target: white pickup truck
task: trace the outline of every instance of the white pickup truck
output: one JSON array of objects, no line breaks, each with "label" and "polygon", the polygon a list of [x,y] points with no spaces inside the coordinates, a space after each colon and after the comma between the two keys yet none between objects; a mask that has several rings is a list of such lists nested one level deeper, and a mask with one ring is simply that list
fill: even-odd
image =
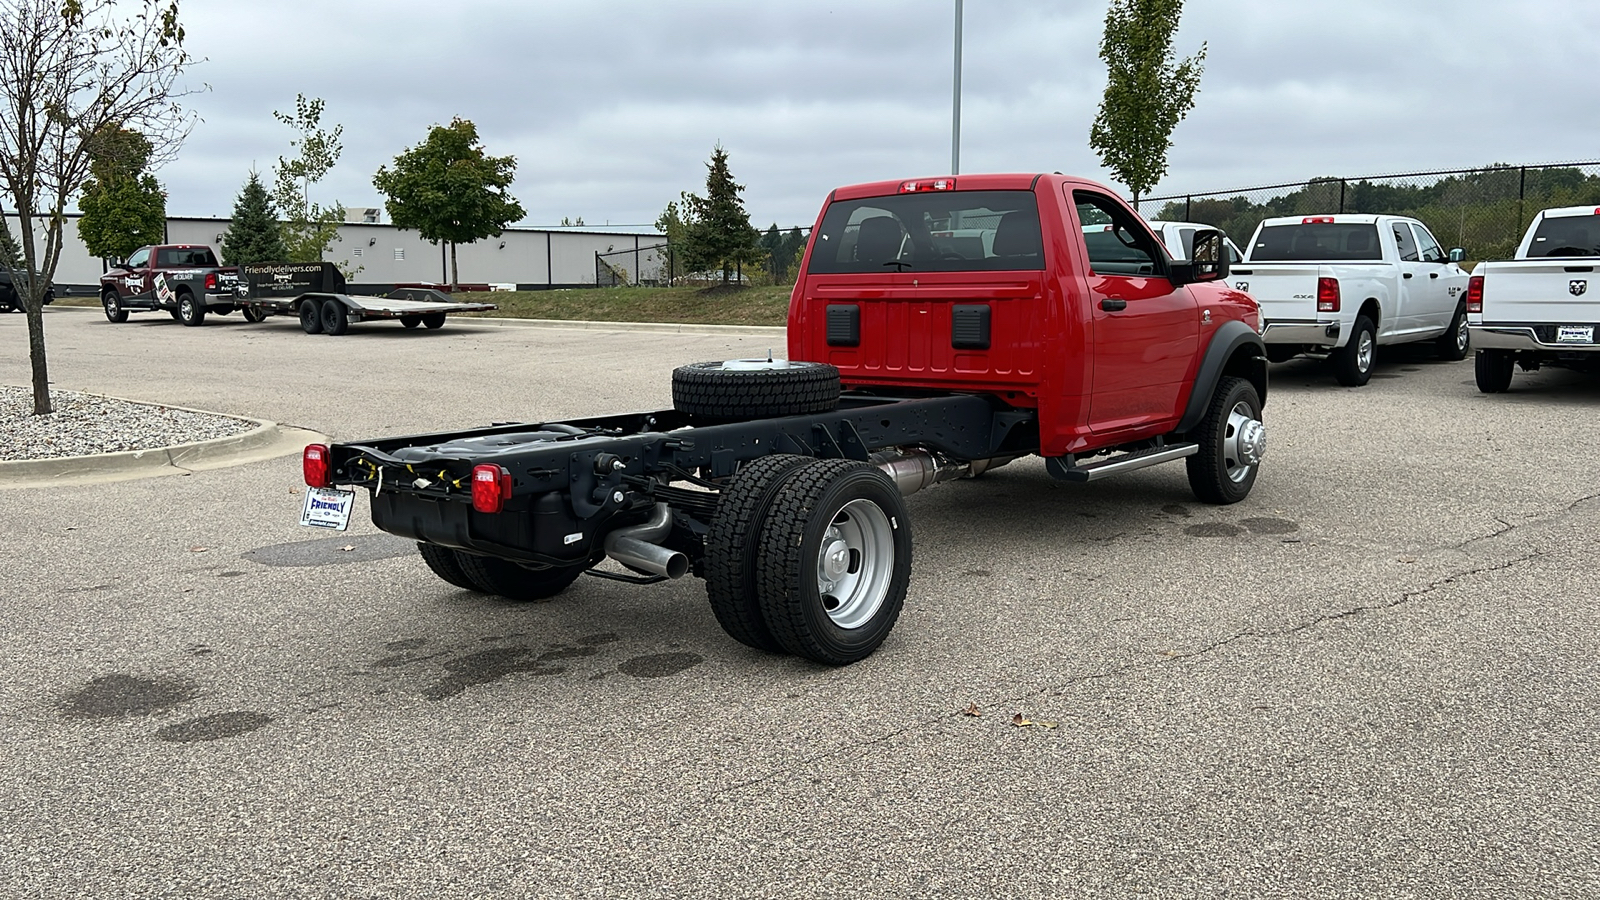
[{"label": "white pickup truck", "polygon": [[[1214,229],[1214,226],[1197,223],[1162,220],[1147,220],[1147,224],[1168,250],[1169,254],[1176,260],[1188,260],[1192,250],[1194,235],[1202,229]],[[1224,245],[1229,255],[1230,267],[1238,267],[1244,255],[1228,236],[1224,235]]]},{"label": "white pickup truck", "polygon": [[1600,283],[1590,290],[1600,253],[1600,208],[1585,206],[1543,210],[1535,217],[1511,261],[1481,262],[1473,271],[1465,298],[1472,344],[1477,348],[1475,367],[1477,386],[1487,394],[1508,390],[1516,365],[1529,372],[1547,364],[1588,371],[1600,371]]},{"label": "white pickup truck", "polygon": [[1281,363],[1301,353],[1327,356],[1341,385],[1360,386],[1369,382],[1377,346],[1434,339],[1441,357],[1458,361],[1467,355],[1469,340],[1464,294],[1470,276],[1458,266],[1463,250],[1444,251],[1421,221],[1399,216],[1345,214],[1268,218],[1260,224],[1231,278],[1236,288],[1252,295],[1261,306],[1268,359]]}]

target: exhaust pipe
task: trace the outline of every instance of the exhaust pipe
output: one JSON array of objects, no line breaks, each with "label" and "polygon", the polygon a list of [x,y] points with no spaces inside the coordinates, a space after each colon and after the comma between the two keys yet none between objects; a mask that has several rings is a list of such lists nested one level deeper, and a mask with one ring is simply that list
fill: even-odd
[{"label": "exhaust pipe", "polygon": [[870,461],[884,471],[896,484],[903,496],[908,496],[932,485],[963,477],[973,477],[1012,461],[1016,457],[999,457],[963,463],[948,462],[928,451],[920,449],[898,449],[876,452],[870,457]]},{"label": "exhaust pipe", "polygon": [[689,560],[685,554],[655,544],[670,533],[672,526],[671,512],[666,503],[657,503],[651,517],[643,524],[616,529],[605,537],[603,544],[607,556],[629,568],[673,579],[681,578],[689,570]]}]

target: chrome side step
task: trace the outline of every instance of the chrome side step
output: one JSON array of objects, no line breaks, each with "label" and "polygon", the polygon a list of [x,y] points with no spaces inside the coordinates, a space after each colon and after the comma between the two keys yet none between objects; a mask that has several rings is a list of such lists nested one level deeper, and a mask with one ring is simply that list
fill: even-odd
[{"label": "chrome side step", "polygon": [[1052,457],[1046,459],[1047,470],[1051,476],[1059,480],[1078,483],[1091,482],[1113,475],[1179,459],[1194,455],[1200,450],[1197,443],[1179,443],[1134,452],[1112,458],[1080,465],[1066,465],[1062,458]]}]

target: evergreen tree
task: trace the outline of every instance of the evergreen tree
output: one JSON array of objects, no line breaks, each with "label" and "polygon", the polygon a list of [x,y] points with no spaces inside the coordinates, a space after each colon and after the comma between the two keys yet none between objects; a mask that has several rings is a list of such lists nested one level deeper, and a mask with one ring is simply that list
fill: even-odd
[{"label": "evergreen tree", "polygon": [[687,209],[684,247],[681,257],[687,269],[698,272],[721,267],[724,285],[729,282],[735,265],[760,261],[759,232],[751,225],[739,194],[745,187],[735,182],[729,168],[727,152],[718,144],[709,163],[706,184],[707,195],[703,198],[693,194],[683,195]]},{"label": "evergreen tree", "polygon": [[787,270],[788,259],[783,254],[784,237],[774,222],[762,236],[759,242],[767,261],[767,267],[773,278],[775,283],[782,283]]},{"label": "evergreen tree", "polygon": [[86,141],[90,160],[90,175],[84,183],[78,205],[82,213],[77,223],[79,234],[90,254],[100,258],[123,259],[142,246],[163,241],[166,224],[165,195],[156,178],[146,170],[153,151],[152,143],[143,134],[108,123]]},{"label": "evergreen tree", "polygon": [[268,192],[262,184],[257,173],[252,170],[236,201],[230,225],[223,238],[221,250],[223,261],[229,265],[285,261],[287,253],[283,243],[277,211]]},{"label": "evergreen tree", "polygon": [[11,270],[19,269],[21,261],[21,253],[9,229],[9,225],[3,214],[0,214],[0,267]]}]

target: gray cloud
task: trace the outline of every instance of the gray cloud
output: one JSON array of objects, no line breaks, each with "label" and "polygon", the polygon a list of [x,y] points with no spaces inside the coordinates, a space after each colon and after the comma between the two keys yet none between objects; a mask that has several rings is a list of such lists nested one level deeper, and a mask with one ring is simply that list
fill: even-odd
[{"label": "gray cloud", "polygon": [[[648,224],[680,190],[699,190],[712,145],[726,146],[756,223],[809,224],[829,188],[851,182],[947,173],[949,167],[952,4],[945,1],[757,4],[722,2],[352,2],[188,0],[183,6],[191,51],[208,58],[191,76],[211,87],[191,103],[203,118],[176,160],[160,172],[174,215],[226,215],[250,167],[268,172],[291,138],[270,112],[291,109],[296,91],[326,99],[328,121],[344,124],[344,156],[317,196],[352,206],[381,205],[370,176],[432,126],[457,115],[474,120],[490,152],[518,156],[517,194],[534,225],[582,215],[587,223]],[[1176,41],[1180,56],[1208,43],[1208,61],[1198,105],[1177,131],[1161,193],[1293,181],[1304,177],[1589,158],[1600,152],[1600,130],[1585,76],[1597,29],[1591,0],[1552,0],[1534,7],[1479,0],[1459,2],[1192,0]],[[1105,2],[972,0],[965,5],[962,169],[966,171],[1066,171],[1109,180],[1085,142],[1104,79],[1097,53]]]}]

